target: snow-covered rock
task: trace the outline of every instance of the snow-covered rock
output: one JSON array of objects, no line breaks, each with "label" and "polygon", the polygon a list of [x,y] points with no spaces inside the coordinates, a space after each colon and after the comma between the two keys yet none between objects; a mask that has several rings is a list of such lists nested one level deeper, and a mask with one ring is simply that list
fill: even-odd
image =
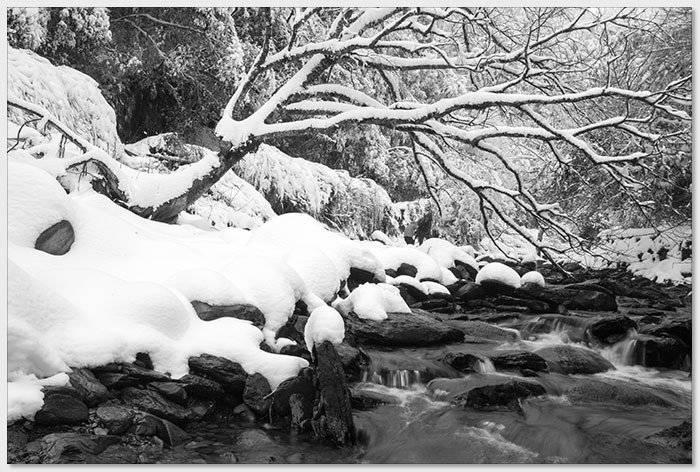
[{"label": "snow-covered rock", "polygon": [[313,345],[321,343],[325,341],[329,341],[333,344],[338,344],[342,343],[345,333],[344,321],[340,314],[334,308],[327,306],[320,306],[312,311],[305,326],[304,333],[304,339],[309,351],[313,353]]},{"label": "snow-covered rock", "polygon": [[492,262],[485,265],[478,273],[475,281],[477,284],[492,283],[496,283],[508,286],[514,288],[519,288],[521,284],[521,279],[517,272],[513,269],[499,262]]},{"label": "snow-covered rock", "polygon": [[332,306],[346,316],[353,311],[359,318],[378,321],[384,320],[388,317],[387,313],[391,312],[398,313],[411,313],[410,309],[401,296],[399,291],[396,287],[383,283],[378,284],[363,284],[359,286],[345,299],[338,299]]},{"label": "snow-covered rock", "polygon": [[537,285],[543,287],[545,286],[545,280],[541,273],[535,271],[531,271],[524,274],[521,278],[521,285],[528,283]]}]

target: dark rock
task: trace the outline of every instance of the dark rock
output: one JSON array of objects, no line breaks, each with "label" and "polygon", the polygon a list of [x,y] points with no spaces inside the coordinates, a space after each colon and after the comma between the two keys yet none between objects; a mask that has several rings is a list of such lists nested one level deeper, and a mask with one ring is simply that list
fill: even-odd
[{"label": "dark rock", "polygon": [[144,385],[153,382],[164,382],[171,379],[165,374],[132,364],[126,363],[111,363],[104,366],[94,368],[93,371],[97,376],[102,384],[109,389],[120,389],[131,386]]},{"label": "dark rock", "polygon": [[125,403],[138,409],[152,414],[159,417],[173,422],[177,424],[183,424],[193,419],[191,413],[185,408],[177,404],[166,399],[155,391],[139,389],[132,387],[127,387],[121,393],[122,399]]},{"label": "dark rock", "polygon": [[683,319],[677,319],[669,320],[658,326],[646,326],[639,330],[641,334],[647,334],[655,336],[662,336],[674,337],[680,340],[689,346],[692,346],[692,322],[691,318],[687,318]]},{"label": "dark rock", "polygon": [[311,368],[303,368],[296,377],[283,381],[272,394],[270,412],[270,420],[272,424],[289,423],[291,418],[292,413],[290,405],[290,397],[295,394],[299,394],[301,401],[300,405],[303,412],[302,419],[310,419],[313,413],[313,409],[316,393],[314,384],[315,380],[315,371]]},{"label": "dark rock", "polygon": [[309,352],[306,348],[301,346],[297,344],[298,345],[286,345],[280,350],[280,354],[293,356],[298,357],[305,359],[311,363],[311,356]]},{"label": "dark rock", "polygon": [[358,286],[364,283],[379,283],[380,281],[376,279],[375,274],[366,270],[355,267],[350,267],[350,274],[347,280],[347,287],[349,291],[354,290]]},{"label": "dark rock", "polygon": [[62,220],[42,232],[37,239],[35,243],[35,249],[54,255],[64,255],[69,251],[75,239],[75,234],[71,223],[66,220]]},{"label": "dark rock", "polygon": [[224,397],[225,393],[220,384],[212,380],[208,379],[192,374],[188,374],[177,380],[178,383],[182,385],[185,390],[190,396],[194,396],[206,399],[218,399]]},{"label": "dark rock", "polygon": [[128,408],[117,406],[102,406],[96,409],[96,415],[101,425],[107,429],[109,434],[116,435],[120,435],[126,432],[132,425],[136,416],[135,412]]},{"label": "dark rock", "polygon": [[156,436],[163,440],[166,445],[173,447],[186,442],[190,440],[190,435],[176,425],[171,422],[161,418],[157,418],[158,420],[156,431]]},{"label": "dark rock", "polygon": [[627,337],[629,330],[637,330],[637,324],[632,320],[625,316],[615,316],[600,319],[591,324],[587,331],[591,339],[605,345],[611,345],[616,343]]},{"label": "dark rock", "polygon": [[221,318],[234,318],[251,321],[253,325],[261,329],[265,324],[265,318],[263,313],[256,306],[248,304],[220,305],[211,305],[207,303],[199,301],[192,301],[191,303],[197,314],[202,320],[209,321]]},{"label": "dark rock", "polygon": [[94,458],[94,463],[99,464],[137,464],[139,459],[139,455],[127,446],[120,444],[112,444]]},{"label": "dark rock", "polygon": [[679,447],[688,451],[692,451],[692,421],[684,421],[680,424],[663,430],[647,437],[647,439],[667,447]]},{"label": "dark rock", "polygon": [[346,381],[351,382],[355,382],[360,380],[363,372],[370,365],[370,357],[361,349],[353,347],[344,342],[335,346],[337,353],[342,363]]},{"label": "dark rock", "polygon": [[532,352],[520,350],[505,350],[501,351],[493,351],[487,354],[497,370],[526,370],[534,372],[549,372],[548,365],[544,358]]},{"label": "dark rock", "polygon": [[211,399],[195,398],[190,398],[190,400],[187,407],[190,412],[192,416],[193,421],[198,421],[202,419],[212,412],[217,401]]},{"label": "dark rock", "polygon": [[398,275],[396,270],[394,269],[385,269],[385,274],[386,276],[394,278]]},{"label": "dark rock", "polygon": [[453,294],[455,298],[462,301],[466,301],[484,298],[486,295],[484,288],[480,285],[473,282],[467,282],[457,289]]},{"label": "dark rock", "polygon": [[148,387],[159,393],[164,397],[177,403],[186,406],[188,398],[186,390],[180,384],[173,382],[152,382]]},{"label": "dark rock", "polygon": [[536,297],[542,294],[544,290],[543,286],[533,282],[527,282],[522,284],[520,288],[515,292],[524,292]]},{"label": "dark rock", "polygon": [[320,399],[319,404],[322,421],[313,421],[314,432],[320,437],[329,439],[339,446],[351,445],[355,443],[355,428],[353,420],[349,391],[345,383],[344,373],[341,361],[332,343],[327,340],[315,347],[316,368],[317,372]]},{"label": "dark rock", "polygon": [[254,412],[259,416],[267,414],[269,409],[270,402],[269,397],[271,390],[268,380],[261,374],[256,373],[251,375],[247,378],[243,395],[243,402]]},{"label": "dark rock", "polygon": [[639,325],[641,325],[660,324],[662,319],[659,316],[645,315],[640,318],[637,321]]},{"label": "dark rock", "polygon": [[225,358],[207,354],[203,354],[196,357],[192,357],[187,360],[192,373],[211,379],[219,383],[226,392],[241,400],[245,386],[246,379],[248,375],[242,367],[237,363]]},{"label": "dark rock", "polygon": [[514,294],[515,288],[511,286],[495,280],[485,280],[480,282],[480,284],[487,296],[494,296],[503,295],[510,296]]},{"label": "dark rock", "polygon": [[418,272],[416,267],[410,264],[406,263],[401,263],[399,267],[396,270],[396,272],[397,276],[404,275],[415,278]]},{"label": "dark rock", "polygon": [[545,313],[550,312],[550,305],[546,302],[539,300],[517,298],[501,295],[489,300],[498,306],[507,307],[525,307],[526,310],[536,313]]},{"label": "dark rock", "polygon": [[549,367],[552,372],[559,372],[565,374],[593,374],[610,370],[615,368],[612,364],[594,351],[579,347],[575,347],[570,345],[557,345],[540,348],[534,352],[546,360]]},{"label": "dark rock", "polygon": [[289,317],[285,325],[278,330],[276,334],[276,338],[282,338],[282,337],[290,339],[296,342],[300,347],[305,347],[304,334],[304,329],[309,316],[294,314]]},{"label": "dark rock", "polygon": [[427,293],[423,292],[412,285],[407,283],[400,283],[396,286],[399,290],[401,297],[403,298],[407,305],[412,305],[423,301],[427,299],[428,297]]},{"label": "dark rock", "polygon": [[360,410],[368,410],[384,404],[399,404],[402,402],[399,398],[386,394],[369,390],[355,389],[351,388],[350,391],[352,408]]},{"label": "dark rock", "polygon": [[440,359],[441,362],[461,372],[480,372],[479,364],[483,363],[483,357],[474,353],[464,352],[449,352]]},{"label": "dark rock", "polygon": [[520,411],[519,400],[526,397],[544,395],[547,391],[540,385],[535,383],[523,381],[511,380],[506,382],[476,387],[456,397],[453,402],[465,407],[481,410],[498,410],[503,409],[515,411]]},{"label": "dark rock", "polygon": [[93,462],[94,456],[101,453],[109,446],[119,442],[119,436],[103,435],[94,435],[74,433],[55,433],[46,435],[39,441],[40,451],[44,463],[80,463]]},{"label": "dark rock", "polygon": [[517,332],[518,331],[506,329],[480,321],[448,320],[445,323],[458,329],[463,333],[470,337],[486,339],[495,341],[514,342],[518,340],[519,336]]},{"label": "dark rock", "polygon": [[384,346],[424,346],[461,341],[464,337],[462,332],[439,321],[419,310],[413,310],[413,313],[389,313],[387,319],[379,321],[361,319],[352,313],[344,319],[347,334],[361,344],[376,344]]},{"label": "dark rock", "polygon": [[145,412],[135,412],[135,416],[133,422],[133,426],[129,431],[139,436],[156,436],[161,420],[162,419]]},{"label": "dark rock", "polygon": [[38,425],[52,425],[75,424],[84,422],[88,420],[88,409],[76,390],[71,387],[44,387],[42,390],[44,394],[44,404],[40,410],[35,414],[34,422]]},{"label": "dark rock", "polygon": [[585,380],[576,383],[565,390],[565,393],[571,401],[616,403],[625,406],[655,405],[665,407],[673,406],[663,396],[658,394],[652,389],[645,386],[640,386],[608,379],[604,379],[586,378]]},{"label": "dark rock", "polygon": [[642,334],[638,336],[634,348],[634,363],[640,365],[647,367],[657,367],[672,369],[680,369],[687,370],[690,366],[690,355],[691,351],[689,346],[676,337],[656,336]]},{"label": "dark rock", "polygon": [[478,272],[478,269],[468,264],[466,264],[460,261],[455,261],[455,267],[463,276],[460,278],[467,280],[474,280]]},{"label": "dark rock", "polygon": [[444,313],[452,313],[454,310],[452,305],[447,298],[441,298],[445,295],[441,294],[435,294],[435,298],[429,298],[422,302],[414,304],[410,304],[411,309],[419,309],[427,311],[439,312]]},{"label": "dark rock", "polygon": [[606,292],[594,290],[592,284],[585,289],[581,288],[567,288],[570,286],[547,285],[538,295],[519,289],[514,291],[514,296],[519,297],[526,298],[530,297],[544,301],[550,304],[550,311],[557,311],[558,307],[562,306],[570,310],[605,311],[617,311],[617,305],[615,297]]},{"label": "dark rock", "polygon": [[103,402],[109,398],[109,393],[106,387],[100,383],[92,372],[85,368],[73,368],[71,373],[68,374],[70,383],[80,396],[81,400],[91,408]]},{"label": "dark rock", "polygon": [[304,433],[308,432],[312,430],[312,420],[309,414],[304,396],[299,393],[294,393],[289,397],[290,417],[290,425],[292,429]]},{"label": "dark rock", "polygon": [[149,354],[145,352],[140,352],[135,355],[135,360],[133,364],[146,369],[150,370],[154,370],[154,366],[151,358]]}]

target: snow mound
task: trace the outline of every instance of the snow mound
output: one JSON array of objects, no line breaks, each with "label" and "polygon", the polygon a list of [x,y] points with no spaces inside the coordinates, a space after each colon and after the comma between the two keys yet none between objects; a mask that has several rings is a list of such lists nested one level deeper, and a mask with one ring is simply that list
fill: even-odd
[{"label": "snow mound", "polygon": [[391,279],[390,284],[394,286],[398,286],[402,284],[408,285],[414,288],[420,292],[427,295],[428,293],[425,284],[421,282],[415,278],[407,275],[401,275]]},{"label": "snow mound", "polygon": [[202,268],[183,271],[178,273],[169,278],[164,284],[180,292],[188,301],[198,301],[214,305],[221,305],[250,304],[251,302],[245,294],[227,278],[219,272],[209,269]]},{"label": "snow mound", "polygon": [[72,221],[74,217],[72,206],[69,198],[56,180],[39,168],[9,160],[8,165],[8,240],[20,246],[33,248],[37,239],[42,232],[62,220]]},{"label": "snow mound", "polygon": [[345,332],[344,321],[340,314],[334,308],[327,306],[320,306],[312,311],[305,326],[304,333],[305,342],[309,351],[313,353],[313,346],[329,340],[332,344],[339,344],[343,341]]},{"label": "snow mound", "polygon": [[435,282],[429,281],[421,282],[425,288],[427,293],[430,295],[438,294],[451,296],[451,294],[447,288],[443,285]]},{"label": "snow mound", "polygon": [[521,283],[520,277],[515,270],[499,262],[492,262],[485,265],[478,273],[475,281],[478,285],[484,282],[497,282],[515,288],[519,288]]},{"label": "snow mound", "polygon": [[370,284],[366,283],[359,286],[345,299],[339,299],[333,303],[333,307],[348,317],[350,312],[354,312],[359,318],[378,321],[384,320],[388,317],[387,313],[391,312],[400,313],[411,313],[411,310],[400,295],[398,288],[388,284],[383,283],[377,284]]},{"label": "snow mound", "polygon": [[[46,59],[30,51],[15,49],[8,46],[7,68],[7,94],[44,107],[76,133],[86,139],[99,148],[106,150],[113,158],[118,159],[123,153],[123,146],[117,134],[116,116],[114,111],[101,94],[98,83],[89,76],[67,66],[54,66]],[[8,106],[8,120],[20,124],[37,117],[13,107]],[[36,122],[28,126],[36,127]]]},{"label": "snow mound", "polygon": [[527,283],[531,283],[543,287],[545,286],[545,280],[541,273],[535,271],[531,271],[524,274],[521,278],[521,286]]},{"label": "snow mound", "polygon": [[417,270],[416,278],[420,280],[430,279],[437,281],[442,281],[443,273],[440,266],[435,259],[418,249],[413,247],[386,247],[380,243],[366,243],[366,245],[380,261],[385,269],[391,269],[396,270],[404,263],[414,266]]},{"label": "snow mound", "polygon": [[478,264],[474,258],[462,249],[447,241],[439,238],[430,238],[422,243],[419,249],[435,259],[441,267],[446,268],[454,267],[456,262],[460,262],[471,267],[476,271],[480,270]]}]

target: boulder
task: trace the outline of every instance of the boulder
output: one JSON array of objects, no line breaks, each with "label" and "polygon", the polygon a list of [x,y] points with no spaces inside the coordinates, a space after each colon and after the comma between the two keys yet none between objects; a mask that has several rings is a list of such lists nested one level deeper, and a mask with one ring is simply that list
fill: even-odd
[{"label": "boulder", "polygon": [[625,406],[632,406],[653,405],[665,407],[672,406],[670,402],[661,395],[655,392],[653,388],[607,379],[586,378],[586,379],[576,383],[566,389],[564,393],[571,401],[616,403]]},{"label": "boulder", "polygon": [[89,407],[93,407],[103,402],[109,398],[109,393],[106,387],[98,381],[94,374],[89,370],[85,368],[72,368],[72,370],[68,375],[70,383],[77,392],[84,403]]},{"label": "boulder", "polygon": [[168,375],[130,363],[112,363],[92,369],[97,376],[102,384],[109,389],[120,389],[131,386],[144,385],[153,382],[163,382],[171,380]]},{"label": "boulder", "polygon": [[355,267],[350,267],[350,274],[347,280],[347,287],[349,291],[354,290],[358,286],[364,283],[379,283],[380,281],[376,279],[375,274],[366,270]]},{"label": "boulder", "polygon": [[302,421],[311,419],[313,414],[313,409],[316,393],[314,383],[316,379],[314,370],[308,367],[300,370],[296,377],[283,381],[275,390],[271,396],[270,417],[271,424],[291,424],[292,414],[292,407],[290,404],[290,398],[293,395],[298,395],[297,400],[292,402],[297,410],[301,410],[300,414],[294,414]]},{"label": "boulder", "polygon": [[461,372],[479,372],[479,364],[483,362],[483,357],[477,354],[468,352],[449,352],[440,359],[441,362]]},{"label": "boulder", "polygon": [[220,384],[226,392],[235,397],[237,399],[241,401],[246,381],[248,375],[240,365],[228,359],[208,354],[201,354],[203,355],[188,358],[188,363],[191,373],[213,380]]},{"label": "boulder", "polygon": [[580,347],[576,347],[571,345],[557,345],[540,348],[534,352],[545,359],[551,371],[566,374],[593,374],[610,370],[615,368],[612,364],[594,351]]},{"label": "boulder", "polygon": [[166,399],[156,391],[134,388],[136,387],[128,387],[121,391],[122,400],[127,404],[139,410],[150,413],[160,418],[166,419],[177,424],[184,424],[193,419],[191,412],[187,409],[177,404]]},{"label": "boulder", "polygon": [[355,443],[355,428],[352,415],[352,410],[349,391],[345,382],[343,367],[340,359],[333,344],[327,340],[315,347],[316,371],[318,382],[319,403],[312,422],[314,431],[317,436],[328,439],[338,446],[347,446]]},{"label": "boulder", "polygon": [[549,372],[549,368],[545,359],[538,355],[532,352],[520,350],[504,350],[502,351],[493,351],[487,354],[494,366],[498,370],[526,370],[536,372]]},{"label": "boulder", "polygon": [[353,313],[344,318],[345,323],[346,335],[353,338],[360,344],[371,344],[385,346],[426,346],[461,341],[464,337],[462,332],[442,322],[438,321],[421,310],[413,310],[413,313],[389,313],[387,319],[380,321],[361,319]]},{"label": "boulder", "polygon": [[362,389],[350,388],[351,402],[352,408],[360,410],[368,410],[384,404],[395,404],[397,405],[401,403],[400,399],[391,395],[375,391]]},{"label": "boulder", "polygon": [[476,387],[456,397],[453,402],[465,408],[469,408],[481,410],[503,410],[520,411],[519,400],[526,397],[544,395],[546,392],[543,386],[529,381],[510,380],[498,383]]},{"label": "boulder", "polygon": [[75,234],[71,223],[66,220],[62,220],[42,232],[37,239],[35,243],[35,249],[45,252],[52,255],[64,255],[69,251],[75,239]]},{"label": "boulder", "polygon": [[422,302],[428,298],[428,295],[424,292],[418,289],[414,286],[406,283],[400,283],[396,286],[399,290],[401,297],[403,298],[407,305],[412,305],[416,303]]},{"label": "boulder", "polygon": [[55,433],[46,435],[39,441],[40,455],[43,459],[42,462],[51,464],[62,463],[85,463],[94,462],[94,457],[104,451],[108,446],[119,443],[120,439],[118,436],[106,435],[94,435],[69,432],[67,433]]},{"label": "boulder", "polygon": [[687,370],[690,366],[690,357],[691,351],[689,346],[679,339],[675,337],[657,336],[643,334],[639,335],[634,346],[634,363],[642,366],[649,367]]},{"label": "boulder", "polygon": [[249,304],[219,305],[213,305],[200,301],[192,301],[191,303],[200,319],[205,321],[209,321],[220,318],[235,318],[243,320],[251,321],[253,325],[261,329],[265,324],[265,316],[256,306]]},{"label": "boulder", "polygon": [[52,425],[75,424],[84,422],[88,420],[88,409],[76,390],[71,387],[44,387],[42,390],[44,394],[44,403],[40,410],[36,412],[34,422],[38,425]]},{"label": "boulder", "polygon": [[226,395],[220,384],[212,380],[191,374],[187,374],[176,381],[183,386],[188,395],[202,398],[215,400],[223,397]]},{"label": "boulder", "polygon": [[416,267],[410,264],[406,263],[401,263],[399,267],[396,270],[396,276],[404,275],[415,278],[418,272]]},{"label": "boulder", "polygon": [[616,343],[627,337],[629,330],[637,330],[637,325],[631,318],[624,316],[615,316],[600,319],[592,323],[586,331],[590,339],[604,345],[611,345]]},{"label": "boulder", "polygon": [[597,290],[595,285],[574,284],[575,289],[567,285],[549,285],[543,288],[541,293],[537,294],[521,288],[514,291],[513,296],[520,298],[533,298],[547,302],[550,306],[550,311],[555,312],[560,306],[571,310],[602,311],[617,311],[618,308],[615,297],[607,290],[603,291]]},{"label": "boulder", "polygon": [[353,347],[344,342],[335,346],[336,351],[341,361],[347,382],[354,382],[359,381],[362,377],[362,373],[369,367],[370,359],[368,355],[361,349]]},{"label": "boulder", "polygon": [[657,326],[646,326],[639,330],[640,333],[656,336],[661,336],[674,337],[680,340],[689,346],[692,346],[692,322],[691,318],[682,318],[669,320]]},{"label": "boulder", "polygon": [[454,268],[458,270],[462,276],[461,278],[467,280],[475,280],[478,272],[478,269],[468,264],[466,264],[460,261],[455,261],[455,266]]},{"label": "boulder", "polygon": [[188,398],[187,393],[183,386],[175,382],[153,382],[148,385],[148,388],[152,389],[160,394],[167,399],[186,406]]},{"label": "boulder", "polygon": [[259,416],[267,415],[270,403],[268,396],[272,392],[268,381],[262,374],[256,373],[247,377],[243,397],[243,401],[253,412]]},{"label": "boulder", "polygon": [[453,294],[454,298],[462,301],[466,301],[485,298],[486,292],[482,286],[473,282],[466,282],[459,287]]},{"label": "boulder", "polygon": [[107,429],[109,435],[120,435],[128,431],[131,426],[133,425],[136,414],[132,409],[119,406],[102,406],[96,409],[96,416],[100,425]]}]

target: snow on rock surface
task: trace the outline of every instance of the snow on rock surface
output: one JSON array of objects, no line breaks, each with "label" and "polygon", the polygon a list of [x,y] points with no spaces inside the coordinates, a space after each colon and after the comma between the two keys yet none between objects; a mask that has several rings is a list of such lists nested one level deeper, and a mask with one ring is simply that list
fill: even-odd
[{"label": "snow on rock surface", "polygon": [[438,294],[451,296],[449,291],[444,285],[434,282],[430,281],[426,281],[421,283],[425,288],[427,293],[430,295]]},{"label": "snow on rock surface", "polygon": [[521,286],[527,283],[531,283],[543,287],[545,286],[545,280],[541,273],[535,271],[531,271],[524,274],[521,278]]},{"label": "snow on rock surface", "polygon": [[517,272],[513,269],[499,262],[492,262],[485,265],[478,273],[475,281],[478,285],[484,282],[496,282],[515,288],[519,288],[521,284],[521,279]]},{"label": "snow on rock surface", "polygon": [[[8,47],[7,68],[7,88],[8,96],[14,96],[44,107],[76,133],[88,140],[96,146],[107,151],[116,160],[123,154],[123,146],[117,134],[116,116],[114,111],[101,94],[97,82],[89,76],[67,66],[54,66],[46,59],[30,51]],[[8,120],[20,124],[35,117],[8,105]]]},{"label": "snow on rock surface", "polygon": [[419,249],[435,259],[441,267],[446,268],[454,267],[456,262],[460,262],[471,267],[476,271],[480,270],[478,264],[474,258],[462,249],[447,241],[439,238],[430,238],[422,243]]},{"label": "snow on rock surface", "polygon": [[418,249],[413,247],[386,247],[380,243],[365,243],[366,245],[381,262],[385,269],[390,269],[397,270],[403,262],[414,266],[417,270],[416,278],[420,280],[429,279],[438,281],[442,281],[443,274],[440,266],[435,259]]},{"label": "snow on rock surface", "polygon": [[384,320],[388,317],[387,313],[391,312],[404,313],[411,313],[410,309],[401,296],[398,288],[385,283],[375,284],[366,283],[359,286],[345,299],[339,299],[333,303],[333,307],[342,313],[347,316],[350,312],[354,312],[359,318],[378,321]]},{"label": "snow on rock surface", "polygon": [[23,418],[33,420],[36,412],[40,410],[43,405],[43,395],[42,388],[45,386],[64,386],[69,384],[69,377],[64,373],[60,373],[51,377],[40,379],[33,375],[19,376],[14,376],[8,384],[7,393],[8,395],[7,400],[8,410],[7,418],[8,424]]},{"label": "snow on rock surface", "polygon": [[36,167],[15,162],[8,161],[8,239],[15,244],[32,248],[41,233],[53,225],[63,220],[71,222],[74,218],[72,206],[69,198],[56,180],[44,171]]},{"label": "snow on rock surface", "polygon": [[345,328],[343,318],[334,308],[325,305],[316,308],[311,313],[304,328],[304,338],[308,351],[313,353],[313,346],[321,343],[325,341],[329,341],[333,344],[341,344],[344,338]]}]

